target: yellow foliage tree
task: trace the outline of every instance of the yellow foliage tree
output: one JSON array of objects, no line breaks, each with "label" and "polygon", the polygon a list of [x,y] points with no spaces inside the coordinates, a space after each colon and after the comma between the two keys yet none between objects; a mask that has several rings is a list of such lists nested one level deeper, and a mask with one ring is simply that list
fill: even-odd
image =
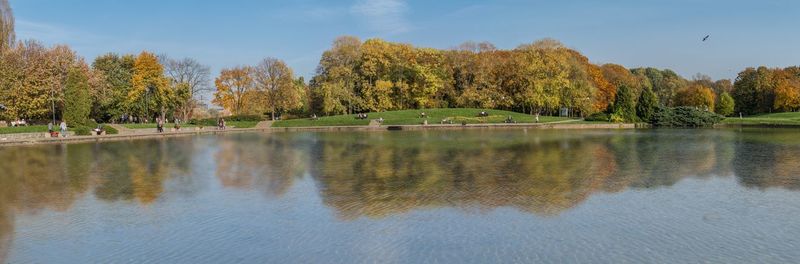
[{"label": "yellow foliage tree", "polygon": [[143,117],[150,117],[154,113],[158,113],[162,119],[166,116],[167,110],[173,106],[175,101],[175,91],[169,87],[169,80],[165,77],[163,66],[159,63],[158,59],[154,54],[147,52],[142,52],[137,57],[134,63],[134,70],[131,81],[132,88],[128,95],[126,102],[129,108]]},{"label": "yellow foliage tree", "polygon": [[216,78],[215,85],[217,90],[214,95],[213,103],[217,104],[229,110],[234,114],[238,114],[251,113],[255,111],[255,100],[258,98],[255,96],[254,83],[251,72],[253,68],[246,66],[241,66],[230,69],[223,69],[219,77]]}]

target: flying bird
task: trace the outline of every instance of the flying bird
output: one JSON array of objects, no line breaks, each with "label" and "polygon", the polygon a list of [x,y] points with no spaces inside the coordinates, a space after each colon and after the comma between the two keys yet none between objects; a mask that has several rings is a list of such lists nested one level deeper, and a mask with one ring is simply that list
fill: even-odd
[{"label": "flying bird", "polygon": [[702,40],[704,43],[710,36],[711,35],[706,35],[708,36],[705,36]]}]

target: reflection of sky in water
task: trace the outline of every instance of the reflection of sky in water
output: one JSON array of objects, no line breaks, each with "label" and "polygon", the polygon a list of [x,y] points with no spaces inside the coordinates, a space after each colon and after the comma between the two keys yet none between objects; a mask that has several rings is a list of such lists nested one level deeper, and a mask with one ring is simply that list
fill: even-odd
[{"label": "reflection of sky in water", "polygon": [[0,262],[74,262],[151,261],[175,263],[220,262],[565,262],[687,262],[692,261],[735,262],[791,262],[800,259],[796,237],[800,236],[798,182],[800,143],[792,130],[743,131],[711,130],[597,131],[457,131],[370,133],[237,134],[94,144],[39,146],[0,149],[4,175],[0,177]]}]

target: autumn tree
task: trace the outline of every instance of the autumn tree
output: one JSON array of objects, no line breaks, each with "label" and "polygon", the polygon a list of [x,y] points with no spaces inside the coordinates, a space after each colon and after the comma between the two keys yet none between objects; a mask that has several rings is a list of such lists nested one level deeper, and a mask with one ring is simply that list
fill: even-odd
[{"label": "autumn tree", "polygon": [[519,57],[523,80],[521,95],[522,103],[528,105],[532,113],[555,109],[562,105],[562,89],[570,85],[569,72],[568,54],[562,50],[562,46],[550,40],[543,40],[534,43],[518,47],[517,51],[521,53]]},{"label": "autumn tree", "polygon": [[0,53],[0,94],[0,104],[4,104],[8,108],[3,113],[6,119],[48,119],[53,115],[60,115],[63,109],[63,91],[69,68],[78,63],[77,55],[66,46],[57,46],[48,48],[35,41],[25,41],[19,43],[15,46]]},{"label": "autumn tree", "polygon": [[789,71],[778,69],[773,72],[774,90],[775,96],[773,109],[781,111],[795,111],[800,109],[800,76],[792,75]]},{"label": "autumn tree", "polygon": [[733,92],[731,94],[736,103],[736,112],[740,112],[746,114],[770,113],[774,106],[775,96],[775,85],[773,77],[773,71],[765,67],[748,68],[739,73],[734,84]]},{"label": "autumn tree", "polygon": [[14,18],[12,10],[7,0],[0,0],[0,50],[4,50],[13,47],[15,42]]},{"label": "autumn tree", "polygon": [[681,90],[675,95],[677,96],[676,105],[681,106],[686,106],[697,107],[709,111],[714,111],[715,101],[715,96],[711,88],[697,84],[694,84],[689,87]]},{"label": "autumn tree", "polygon": [[210,68],[191,58],[175,59],[170,58],[163,54],[160,58],[161,62],[164,66],[165,74],[171,80],[170,85],[179,97],[180,100],[176,101],[176,110],[183,120],[187,120],[192,118],[194,109],[197,107],[200,98],[203,94],[212,90],[209,86],[210,82]]},{"label": "autumn tree", "polygon": [[214,95],[213,103],[220,105],[226,109],[230,110],[234,114],[254,113],[256,96],[255,97],[254,82],[252,76],[252,68],[247,66],[241,66],[228,69],[223,69],[220,74],[215,80],[215,85],[217,89]]},{"label": "autumn tree", "polygon": [[314,100],[318,106],[317,110],[327,114],[334,114],[351,113],[356,109],[359,104],[358,98],[356,95],[356,90],[360,82],[356,71],[358,66],[361,49],[361,42],[357,37],[347,36],[336,38],[331,49],[324,52],[321,58],[317,71],[317,75],[312,79],[311,83],[314,94]]},{"label": "autumn tree", "polygon": [[132,85],[132,90],[128,93],[127,104],[131,110],[132,108],[143,117],[150,117],[152,113],[157,113],[161,119],[165,118],[168,111],[174,104],[175,94],[174,90],[169,87],[169,80],[164,74],[163,66],[159,63],[158,59],[154,54],[147,52],[142,52],[136,58],[134,65],[134,69],[131,81]]},{"label": "autumn tree", "polygon": [[88,124],[89,117],[92,105],[91,102],[90,90],[88,77],[86,73],[89,69],[82,69],[78,67],[70,67],[65,86],[64,105],[64,120],[71,126],[84,126]]},{"label": "autumn tree", "polygon": [[302,107],[302,98],[304,93],[302,87],[295,85],[292,70],[281,60],[274,58],[266,58],[255,67],[252,72],[255,88],[264,106],[270,113],[273,121],[277,113]]},{"label": "autumn tree", "polygon": [[735,106],[735,102],[734,100],[729,93],[725,92],[723,92],[719,97],[718,101],[716,104],[715,112],[718,114],[725,116],[729,116],[733,114],[734,112]]},{"label": "autumn tree", "polygon": [[676,97],[678,92],[688,86],[688,81],[683,78],[673,71],[668,69],[661,70],[653,68],[639,68],[631,70],[634,75],[647,81],[646,85],[649,84],[649,85],[659,98],[661,104],[667,106],[672,106],[676,105],[677,98]]}]

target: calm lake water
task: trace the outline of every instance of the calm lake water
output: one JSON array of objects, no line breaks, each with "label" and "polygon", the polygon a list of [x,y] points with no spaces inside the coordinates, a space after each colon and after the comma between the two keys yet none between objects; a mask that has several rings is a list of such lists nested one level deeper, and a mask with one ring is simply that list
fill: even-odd
[{"label": "calm lake water", "polygon": [[495,130],[349,133],[246,133],[118,142],[0,148],[0,263],[108,263],[112,262],[207,263],[560,263],[680,262],[757,263],[800,262],[800,130],[671,130],[607,131]]}]

